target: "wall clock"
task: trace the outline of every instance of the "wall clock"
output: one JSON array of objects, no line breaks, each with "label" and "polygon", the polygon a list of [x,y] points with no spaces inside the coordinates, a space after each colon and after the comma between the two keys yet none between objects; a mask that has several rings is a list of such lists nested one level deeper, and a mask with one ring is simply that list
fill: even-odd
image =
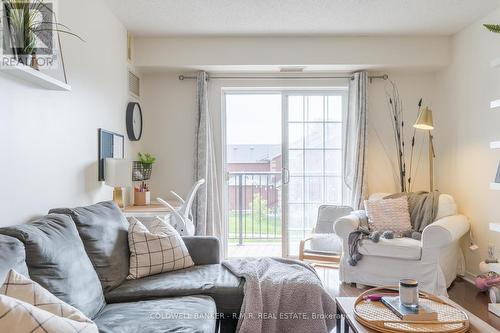
[{"label": "wall clock", "polygon": [[126,122],[127,132],[129,140],[133,141],[137,141],[141,139],[143,128],[143,123],[142,110],[139,103],[135,102],[130,102],[127,107],[126,118]]}]

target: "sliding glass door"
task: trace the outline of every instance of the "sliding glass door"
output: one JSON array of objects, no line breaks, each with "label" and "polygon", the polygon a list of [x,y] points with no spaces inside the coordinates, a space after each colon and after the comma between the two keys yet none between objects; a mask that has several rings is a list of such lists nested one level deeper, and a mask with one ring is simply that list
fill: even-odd
[{"label": "sliding glass door", "polygon": [[347,90],[339,88],[323,90],[250,90],[226,91],[223,96],[225,115],[225,169],[226,173],[225,202],[227,221],[228,257],[255,256],[297,256],[300,240],[309,236],[316,221],[318,208],[321,204],[342,204],[344,195],[342,176],[342,157],[343,118],[347,105]]},{"label": "sliding glass door", "polygon": [[344,191],[342,179],[342,158],[343,118],[347,105],[346,90],[328,90],[326,91],[307,91],[303,92],[291,91],[283,92],[283,136],[284,186],[283,194],[284,214],[284,246],[283,251],[285,256],[297,256],[300,240],[309,236],[316,222],[319,205],[324,204],[342,204]]}]

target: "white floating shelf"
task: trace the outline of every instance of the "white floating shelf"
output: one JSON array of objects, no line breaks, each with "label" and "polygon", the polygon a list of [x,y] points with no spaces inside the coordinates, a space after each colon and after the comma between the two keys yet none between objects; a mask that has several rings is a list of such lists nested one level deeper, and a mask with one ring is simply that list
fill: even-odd
[{"label": "white floating shelf", "polygon": [[496,100],[494,100],[490,102],[490,108],[492,109],[499,108],[500,106],[500,99]]},{"label": "white floating shelf", "polygon": [[11,75],[49,90],[67,91],[71,91],[71,86],[52,77],[34,69],[28,66],[19,64],[16,66],[5,66],[0,68],[1,71],[7,74]]},{"label": "white floating shelf", "polygon": [[[500,232],[500,223],[489,223],[489,230],[492,231],[496,232]],[[499,266],[499,271],[500,269],[500,264],[498,264]]]},{"label": "white floating shelf", "polygon": [[493,59],[490,63],[490,67],[493,68],[499,68],[500,66],[500,58],[495,58],[497,59]]},{"label": "white floating shelf", "polygon": [[492,141],[494,142],[490,142],[490,149],[500,149],[500,141]]},{"label": "white floating shelf", "polygon": [[490,189],[493,190],[500,190],[500,183],[492,182],[490,184]]}]

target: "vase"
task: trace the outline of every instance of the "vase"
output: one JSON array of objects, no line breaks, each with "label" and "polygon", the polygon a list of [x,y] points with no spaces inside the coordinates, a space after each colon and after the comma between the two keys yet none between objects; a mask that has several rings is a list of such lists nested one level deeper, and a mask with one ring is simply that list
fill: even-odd
[{"label": "vase", "polygon": [[31,68],[36,69],[34,70],[39,70],[38,60],[35,52],[33,52],[31,56],[31,60],[30,64]]}]

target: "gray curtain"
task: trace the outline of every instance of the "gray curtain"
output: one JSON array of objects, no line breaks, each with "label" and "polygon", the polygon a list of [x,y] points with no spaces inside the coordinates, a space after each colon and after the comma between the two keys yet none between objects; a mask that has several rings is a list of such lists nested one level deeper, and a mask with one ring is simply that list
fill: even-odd
[{"label": "gray curtain", "polygon": [[353,77],[349,82],[349,86],[348,109],[345,122],[344,155],[344,182],[349,191],[347,201],[354,209],[361,209],[366,195],[366,168],[365,163],[367,136],[367,97],[368,75],[366,71],[354,73]]},{"label": "gray curtain", "polygon": [[203,178],[207,181],[200,189],[195,201],[193,210],[196,235],[208,235],[218,237],[221,243],[221,251],[224,252],[225,246],[225,239],[223,232],[222,224],[221,194],[218,187],[218,178],[215,155],[213,132],[208,106],[208,76],[206,72],[199,72],[197,76],[197,117],[196,140],[195,173],[195,181]]}]

